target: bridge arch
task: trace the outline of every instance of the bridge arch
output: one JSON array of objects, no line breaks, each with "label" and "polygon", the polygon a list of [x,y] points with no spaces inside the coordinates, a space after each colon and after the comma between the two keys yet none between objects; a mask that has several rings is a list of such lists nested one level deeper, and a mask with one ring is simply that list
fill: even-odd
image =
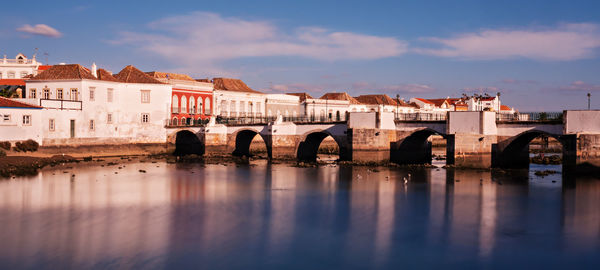
[{"label": "bridge arch", "polygon": [[431,164],[432,160],[432,145],[428,138],[433,135],[438,135],[447,140],[446,151],[447,164],[450,157],[448,154],[453,147],[448,141],[448,135],[440,132],[431,128],[424,128],[406,132],[401,132],[396,134],[401,138],[395,142],[392,142],[390,146],[390,161],[399,164]]},{"label": "bridge arch", "polygon": [[271,150],[270,146],[267,142],[266,138],[256,130],[250,129],[240,129],[231,135],[234,140],[234,149],[232,154],[235,156],[248,156],[246,157],[252,156],[250,152],[250,147],[254,139],[258,134],[265,143],[266,148],[268,156],[270,156]]},{"label": "bridge arch", "polygon": [[324,139],[331,136],[336,143],[338,147],[340,160],[351,160],[350,151],[347,141],[340,137],[342,136],[337,136],[333,135],[330,131],[321,129],[317,129],[306,132],[302,135],[298,144],[296,148],[296,156],[299,161],[316,161],[319,148]]},{"label": "bridge arch", "polygon": [[550,133],[542,130],[533,129],[521,133],[499,142],[492,147],[492,166],[502,168],[528,168],[529,164],[529,146],[532,140],[541,136],[547,136],[555,139],[562,145],[564,155],[565,146],[569,143],[567,137],[566,139],[563,135]]},{"label": "bridge arch", "polygon": [[181,156],[190,154],[203,155],[205,150],[204,144],[200,140],[196,134],[192,130],[183,129],[176,132],[174,138],[175,136],[175,148],[174,155]]}]

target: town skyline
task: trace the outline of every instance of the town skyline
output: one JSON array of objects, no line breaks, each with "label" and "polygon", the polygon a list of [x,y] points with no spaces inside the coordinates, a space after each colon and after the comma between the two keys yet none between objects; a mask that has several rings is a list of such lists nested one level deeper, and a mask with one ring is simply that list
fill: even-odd
[{"label": "town skyline", "polygon": [[[100,67],[116,71],[131,63],[144,71],[159,71],[183,73],[199,78],[222,76],[240,78],[252,88],[269,93],[304,92],[317,96],[329,92],[347,92],[353,96],[380,93],[409,99],[413,97],[434,98],[459,97],[464,93],[502,93],[503,102],[522,111],[556,111],[566,109],[587,109],[587,92],[592,92],[592,109],[598,109],[594,98],[600,91],[600,82],[597,76],[600,41],[600,22],[593,12],[599,5],[593,1],[522,3],[515,1],[499,4],[465,1],[453,6],[442,2],[421,4],[380,2],[377,6],[354,3],[341,6],[332,3],[305,2],[301,5],[279,4],[267,1],[253,3],[233,2],[169,5],[157,10],[151,0],[145,7],[130,3],[110,5],[35,2],[36,8],[28,11],[28,16],[8,15],[8,21],[0,29],[0,35],[12,41],[0,46],[0,53],[10,58],[21,52],[30,57],[38,47],[38,60],[45,62],[47,52],[49,64],[76,63],[89,67],[94,61]],[[7,3],[8,9],[23,10],[28,6],[20,3]]]}]

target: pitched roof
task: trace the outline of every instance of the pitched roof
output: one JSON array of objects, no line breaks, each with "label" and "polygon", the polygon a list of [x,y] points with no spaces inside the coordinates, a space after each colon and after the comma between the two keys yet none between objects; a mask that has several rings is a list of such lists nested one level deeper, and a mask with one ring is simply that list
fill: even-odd
[{"label": "pitched roof", "polygon": [[307,99],[313,99],[313,97],[306,93],[285,93],[288,95],[299,96],[300,98],[300,102],[302,102],[306,100]]},{"label": "pitched roof", "polygon": [[113,76],[121,82],[132,83],[138,83],[159,84],[163,84],[163,83],[150,76],[138,69],[131,65],[128,65],[117,74]]},{"label": "pitched roof", "polygon": [[323,95],[320,99],[335,100],[347,100],[351,103],[349,104],[360,104],[360,102],[346,93],[347,92],[344,92],[340,93],[327,93]]},{"label": "pitched roof", "polygon": [[85,79],[96,80],[96,78],[85,68],[78,64],[68,64],[64,65],[54,65],[48,69],[40,73],[31,79],[32,80],[78,80]]},{"label": "pitched roof", "polygon": [[415,98],[415,99],[423,102],[429,104],[435,104],[427,99],[419,98]]},{"label": "pitched roof", "polygon": [[243,81],[239,79],[223,78],[215,78],[213,79],[214,89],[219,90],[235,91],[240,92],[261,93],[261,92],[252,89],[246,85]]},{"label": "pitched roof", "polygon": [[440,107],[441,106],[446,102],[449,100],[447,99],[426,99],[435,105],[436,107]]},{"label": "pitched roof", "polygon": [[13,99],[6,98],[4,97],[0,97],[0,107],[2,107],[7,108],[5,107],[12,108],[26,108],[41,109],[42,107],[29,104],[13,100]]},{"label": "pitched roof", "polygon": [[404,104],[398,102],[394,99],[385,94],[376,94],[372,95],[361,95],[357,97],[355,97],[360,103],[374,105],[400,105],[404,106]]},{"label": "pitched roof", "polygon": [[512,110],[509,106],[503,105],[501,105],[500,110],[503,111],[510,111]]},{"label": "pitched roof", "polygon": [[151,77],[159,79],[167,79],[184,80],[193,81],[195,80],[191,77],[185,74],[171,73],[163,72],[154,71],[150,72],[145,73]]},{"label": "pitched roof", "polygon": [[97,72],[97,79],[107,81],[121,82],[116,78],[109,72],[104,69],[98,69]]},{"label": "pitched roof", "polygon": [[25,80],[21,79],[0,79],[0,85],[16,85],[25,86]]},{"label": "pitched roof", "polygon": [[44,71],[50,68],[51,67],[53,66],[51,65],[41,65],[38,67],[38,71]]}]

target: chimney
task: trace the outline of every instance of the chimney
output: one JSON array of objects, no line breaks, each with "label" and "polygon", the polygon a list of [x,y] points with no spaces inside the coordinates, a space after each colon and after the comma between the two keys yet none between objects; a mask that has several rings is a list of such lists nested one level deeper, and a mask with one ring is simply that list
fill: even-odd
[{"label": "chimney", "polygon": [[96,62],[94,62],[91,67],[91,74],[95,77],[97,78],[97,67],[95,63]]}]

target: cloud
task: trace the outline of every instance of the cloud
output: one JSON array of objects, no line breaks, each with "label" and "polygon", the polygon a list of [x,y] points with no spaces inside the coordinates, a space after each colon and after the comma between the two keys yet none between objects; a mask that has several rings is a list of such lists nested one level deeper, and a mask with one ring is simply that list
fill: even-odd
[{"label": "cloud", "polygon": [[540,82],[533,80],[523,80],[507,78],[505,80],[504,78],[501,82],[505,84],[523,85],[530,84],[537,84]]},{"label": "cloud", "polygon": [[600,85],[595,85],[591,84],[581,81],[574,81],[569,85],[560,87],[559,90],[566,91],[582,91],[580,92],[587,91],[600,91]]},{"label": "cloud", "polygon": [[553,29],[513,30],[495,30],[489,29],[474,33],[467,33],[448,38],[431,37],[421,39],[441,46],[437,48],[416,48],[412,50],[417,53],[436,56],[472,60],[483,60],[506,59],[525,58],[537,60],[568,61],[589,58],[594,56],[594,51],[600,47],[600,25],[587,23],[580,24],[562,24]]},{"label": "cloud", "polygon": [[356,82],[352,84],[351,90],[360,91],[373,91],[378,93],[397,94],[401,93],[404,94],[412,93],[413,94],[418,94],[434,92],[436,89],[429,85],[421,84],[396,84],[380,85],[375,83],[363,82]]},{"label": "cloud", "polygon": [[17,31],[31,34],[35,35],[39,35],[49,37],[58,38],[62,36],[63,34],[57,30],[47,25],[43,24],[38,24],[34,26],[28,25],[30,24],[26,24],[16,29]]},{"label": "cloud", "polygon": [[129,45],[148,53],[162,57],[172,62],[191,67],[199,67],[206,64],[213,64],[228,60],[253,57],[290,56],[301,57],[325,61],[350,60],[370,60],[398,56],[407,52],[407,43],[392,37],[384,37],[348,32],[338,32],[316,27],[302,27],[294,29],[288,33],[279,28],[269,21],[247,20],[230,17],[224,17],[218,14],[205,12],[193,12],[186,15],[168,17],[149,23],[145,32],[131,31],[120,32],[115,40],[110,41],[114,44]]}]

